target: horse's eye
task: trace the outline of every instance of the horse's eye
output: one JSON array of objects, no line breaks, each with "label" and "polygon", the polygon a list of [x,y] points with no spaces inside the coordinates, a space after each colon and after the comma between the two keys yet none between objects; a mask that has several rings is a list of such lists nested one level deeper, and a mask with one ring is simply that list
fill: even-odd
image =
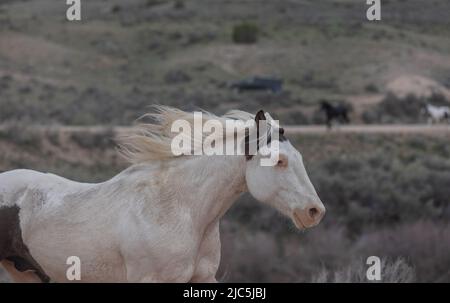
[{"label": "horse's eye", "polygon": [[280,128],[279,131],[280,135],[284,135],[284,128]]},{"label": "horse's eye", "polygon": [[277,167],[287,167],[288,163],[288,161],[286,157],[287,156],[281,155],[280,156],[280,157],[277,163]]}]

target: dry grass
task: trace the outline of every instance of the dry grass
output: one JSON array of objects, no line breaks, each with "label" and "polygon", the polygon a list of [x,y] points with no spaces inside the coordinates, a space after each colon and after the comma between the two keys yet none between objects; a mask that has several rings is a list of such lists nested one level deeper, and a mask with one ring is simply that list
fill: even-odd
[{"label": "dry grass", "polygon": [[[317,283],[359,283],[372,282],[368,280],[366,274],[368,268],[363,259],[354,262],[346,267],[337,271],[333,272],[323,269],[317,276],[313,277],[312,282]],[[392,283],[408,283],[415,282],[415,273],[412,267],[402,259],[399,258],[394,261],[387,260],[385,259],[381,260],[381,281],[373,281],[373,282]]]}]

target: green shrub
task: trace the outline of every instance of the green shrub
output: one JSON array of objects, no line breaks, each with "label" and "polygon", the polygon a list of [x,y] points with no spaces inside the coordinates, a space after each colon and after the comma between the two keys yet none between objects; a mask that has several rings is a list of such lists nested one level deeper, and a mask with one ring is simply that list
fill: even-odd
[{"label": "green shrub", "polygon": [[174,3],[174,7],[173,5],[174,9],[180,10],[178,9],[184,9],[185,7],[185,2],[182,0],[176,0]]},{"label": "green shrub", "polygon": [[24,148],[41,148],[42,139],[38,131],[37,131],[31,127],[26,126],[19,123],[9,124],[4,127],[0,132],[0,138],[5,139],[18,145]]},{"label": "green shrub", "polygon": [[165,0],[147,0],[146,2],[146,6],[149,7],[156,6],[162,4],[163,4],[167,1]]},{"label": "green shrub", "polygon": [[450,188],[444,184],[449,184],[450,180],[448,173],[450,166],[450,161],[436,155],[432,157],[425,151],[409,151],[389,150],[384,148],[375,152],[357,157],[333,156],[320,163],[313,163],[310,172],[311,179],[321,199],[326,202],[329,213],[333,213],[333,218],[329,218],[327,224],[334,224],[338,222],[345,225],[351,234],[358,234],[364,226],[369,224],[384,225],[414,221],[424,217],[436,219],[448,219]]},{"label": "green shrub", "polygon": [[81,148],[98,148],[102,149],[113,148],[114,144],[113,139],[115,136],[114,129],[108,128],[100,132],[91,133],[85,132],[73,132],[71,135],[71,139],[78,144]]},{"label": "green shrub", "polygon": [[234,26],[232,36],[233,42],[241,44],[250,44],[255,43],[258,41],[259,31],[258,26],[252,23],[245,22]]},{"label": "green shrub", "polygon": [[122,11],[122,7],[119,5],[113,5],[111,8],[111,12],[115,14],[116,13],[120,13],[118,12]]},{"label": "green shrub", "polygon": [[378,87],[374,84],[372,83],[365,86],[365,88],[366,92],[373,93],[378,93],[379,91]]}]

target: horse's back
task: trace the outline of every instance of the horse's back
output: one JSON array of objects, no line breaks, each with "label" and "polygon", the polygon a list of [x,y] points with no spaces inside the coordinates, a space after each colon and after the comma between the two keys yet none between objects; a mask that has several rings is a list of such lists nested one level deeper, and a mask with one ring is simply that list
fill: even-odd
[{"label": "horse's back", "polygon": [[6,206],[19,203],[20,198],[27,190],[32,189],[48,190],[53,189],[57,190],[59,186],[66,186],[70,185],[81,184],[58,176],[53,174],[40,172],[26,169],[18,169],[14,170],[8,171],[0,173],[0,206]]}]

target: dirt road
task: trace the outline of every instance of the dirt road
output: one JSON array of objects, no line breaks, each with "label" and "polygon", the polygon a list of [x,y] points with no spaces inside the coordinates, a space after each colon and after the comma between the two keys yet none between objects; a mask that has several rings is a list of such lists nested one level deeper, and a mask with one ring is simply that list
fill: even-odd
[{"label": "dirt road", "polygon": [[[323,125],[283,126],[287,134],[329,134],[350,133],[373,134],[422,134],[429,135],[450,134],[450,125],[443,124],[439,125],[413,124],[393,125],[395,124],[386,124],[382,125],[353,125],[337,126],[330,130],[329,130]],[[120,126],[116,127],[98,126],[33,126],[31,129],[45,131],[53,131],[66,133],[79,132],[102,133],[110,130],[118,133],[122,133],[130,131],[131,127]],[[0,126],[0,130],[7,128],[7,126]]]},{"label": "dirt road", "polygon": [[[301,134],[342,133],[392,134],[431,134],[429,135],[438,134],[450,134],[450,125],[442,125],[411,124],[407,125],[355,125],[337,126],[330,130],[329,130],[323,125],[284,126],[287,134]],[[93,132],[101,132],[106,130],[107,128],[100,126],[83,127],[65,126],[60,128],[61,130],[70,132],[77,131],[83,131],[87,130]],[[126,127],[117,127],[113,129],[119,132],[127,132],[132,128]]]},{"label": "dirt road", "polygon": [[287,133],[296,134],[317,134],[329,132],[332,133],[358,133],[391,134],[450,134],[450,125],[428,125],[420,124],[398,125],[394,125],[353,125],[339,126],[329,130],[324,126],[320,125],[298,126],[288,126],[284,127]]}]

